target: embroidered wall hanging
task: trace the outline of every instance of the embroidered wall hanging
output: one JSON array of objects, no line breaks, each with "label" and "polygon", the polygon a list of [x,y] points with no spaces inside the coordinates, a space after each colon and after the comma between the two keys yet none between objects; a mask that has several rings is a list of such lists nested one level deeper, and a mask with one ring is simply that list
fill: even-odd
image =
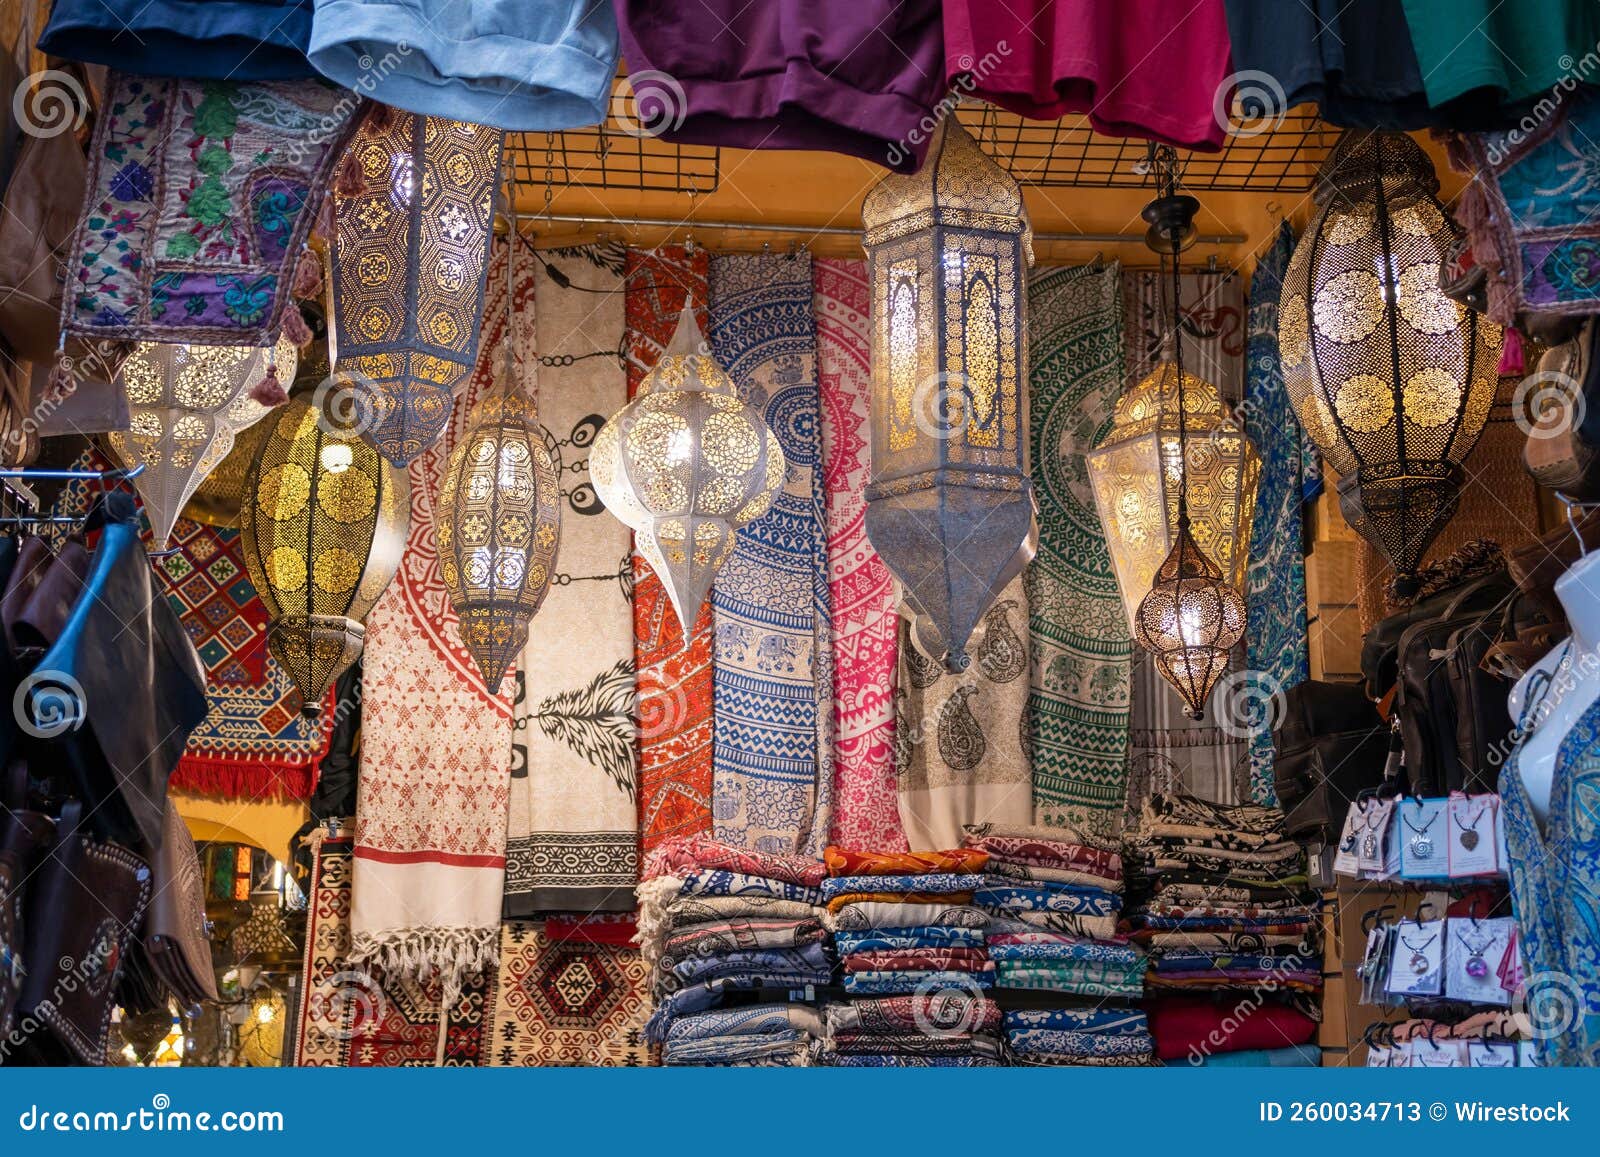
[{"label": "embroidered wall hanging", "polygon": [[360,98],[319,81],[241,83],[157,78],[111,73],[88,158],[87,193],[68,268],[61,324],[68,333],[84,337],[265,346],[276,341],[293,271],[330,181],[330,175],[364,103]]},{"label": "embroidered wall hanging", "polygon": [[637,752],[633,717],[635,690],[630,531],[604,510],[588,478],[586,451],[608,416],[625,404],[627,384],[620,353],[624,336],[623,247],[612,245],[547,251],[531,276],[537,287],[534,325],[519,327],[519,335],[532,332],[537,343],[542,425],[561,480],[561,539],[552,589],[531,628],[520,666],[523,697],[514,711],[516,729],[504,913],[510,919],[547,911],[615,912],[631,910],[637,875]]},{"label": "embroidered wall hanging", "polygon": [[900,817],[910,848],[919,852],[960,847],[964,825],[983,823],[1030,825],[1034,811],[1026,712],[1029,696],[1029,614],[1024,579],[1020,575],[1003,591],[972,634],[970,667],[958,676],[947,672],[942,662],[921,652],[905,619],[900,620],[894,741]]},{"label": "embroidered wall hanging", "polygon": [[837,734],[832,842],[848,847],[893,851],[908,847],[898,808],[894,768],[894,706],[892,693],[897,651],[897,619],[893,578],[866,537],[864,495],[870,472],[867,420],[871,383],[869,318],[870,290],[865,261],[828,259],[814,262],[814,302],[827,524],[828,574],[835,661],[834,709]]},{"label": "embroidered wall hanging", "polygon": [[810,256],[729,255],[712,257],[710,268],[710,333],[713,355],[737,383],[742,401],[762,408],[769,427],[777,434],[790,468],[785,486],[766,515],[739,530],[739,544],[714,582],[714,833],[722,841],[760,851],[821,853],[828,835],[833,770],[830,713],[832,698],[832,646],[829,626],[826,545]]},{"label": "embroidered wall hanging", "polygon": [[[639,764],[639,814],[641,854],[646,855],[664,839],[711,833],[712,751],[712,615],[709,599],[702,606],[687,643],[664,586],[636,552],[632,557],[634,636]],[[694,306],[701,329],[707,325],[708,257],[704,250],[672,246],[649,251],[629,249],[625,273],[626,367],[630,399],[671,338],[686,300]]]},{"label": "embroidered wall hanging", "polygon": [[1040,551],[1025,575],[1029,598],[1031,654],[1028,738],[1034,755],[1034,808],[1040,824],[1070,823],[1097,835],[1114,835],[1122,810],[1129,709],[1131,639],[1083,459],[1106,429],[1124,379],[1120,268],[1099,269],[1090,266],[1045,271],[1030,280],[1031,458],[1039,504]]}]

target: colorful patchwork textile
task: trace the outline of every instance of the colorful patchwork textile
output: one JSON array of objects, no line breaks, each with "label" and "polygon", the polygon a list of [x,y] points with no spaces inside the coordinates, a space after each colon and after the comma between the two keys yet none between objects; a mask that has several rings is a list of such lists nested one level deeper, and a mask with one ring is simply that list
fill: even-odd
[{"label": "colorful patchwork textile", "polygon": [[831,717],[833,652],[828,610],[827,557],[810,257],[714,256],[710,266],[710,335],[713,354],[737,385],[741,399],[759,408],[779,440],[788,463],[787,481],[768,514],[739,530],[737,546],[714,581],[714,830],[719,840],[764,851],[820,853],[828,839],[834,771]]},{"label": "colorful patchwork textile", "polygon": [[513,758],[504,914],[510,919],[553,910],[615,912],[631,910],[638,875],[635,632],[629,590],[632,580],[631,533],[599,503],[587,474],[586,450],[606,420],[626,403],[626,377],[616,357],[624,337],[623,249],[615,245],[546,252],[536,268],[536,326],[519,327],[519,335],[536,329],[541,421],[561,478],[560,540],[553,586],[531,627],[519,667],[522,699],[515,708],[517,749]]},{"label": "colorful patchwork textile", "polygon": [[1246,669],[1252,672],[1258,694],[1245,697],[1238,705],[1257,705],[1261,716],[1242,720],[1250,725],[1250,800],[1275,805],[1273,722],[1264,708],[1280,694],[1310,678],[1302,525],[1302,431],[1286,391],[1278,357],[1278,299],[1283,275],[1294,247],[1293,229],[1284,221],[1272,246],[1259,260],[1250,287],[1248,364],[1243,411],[1247,430],[1262,459],[1247,575]]},{"label": "colorful patchwork textile", "polygon": [[893,851],[907,847],[897,803],[894,763],[894,705],[892,692],[898,642],[893,578],[866,538],[864,493],[869,474],[868,402],[871,382],[868,285],[865,261],[828,259],[814,262],[814,301],[827,511],[828,574],[834,635],[837,748],[832,839],[851,846]]},{"label": "colorful patchwork textile", "polygon": [[112,73],[90,150],[86,200],[72,250],[61,324],[69,333],[84,337],[265,346],[275,342],[293,271],[362,101],[320,81],[246,83],[152,78]]},{"label": "colorful patchwork textile", "polygon": [[1026,573],[1032,655],[1025,746],[1032,752],[1034,811],[1040,825],[1068,823],[1102,836],[1114,836],[1122,809],[1128,724],[1131,639],[1083,460],[1103,432],[1123,383],[1120,268],[1114,264],[1103,270],[1087,267],[1047,270],[1029,284],[1031,459],[1039,505],[1039,551]]},{"label": "colorful patchwork textile", "polygon": [[494,1036],[488,1063],[495,1067],[534,1066],[645,1066],[651,1063],[642,1033],[648,1014],[647,971],[637,949],[577,939],[553,940],[540,923],[510,921],[503,928],[494,1004],[486,1015]]},{"label": "colorful patchwork textile", "polygon": [[491,277],[483,345],[485,351],[443,436],[410,464],[411,504],[409,533],[399,572],[367,619],[363,673],[363,719],[356,833],[355,954],[395,972],[415,976],[442,969],[452,990],[462,977],[493,969],[500,941],[499,920],[505,873],[512,729],[510,695],[489,693],[475,661],[460,642],[457,621],[441,576],[435,543],[433,502],[447,458],[477,399],[490,384],[505,321],[504,278]]},{"label": "colorful patchwork textile", "polygon": [[901,618],[895,739],[900,814],[911,847],[918,850],[949,849],[959,845],[963,825],[978,822],[1028,822],[1033,813],[1033,790],[1025,737],[1028,691],[1027,601],[1023,576],[1012,581],[981,619],[968,645],[973,661],[969,669],[956,676],[921,651],[906,620]]},{"label": "colorful patchwork textile", "polygon": [[836,876],[901,875],[929,872],[948,872],[967,873],[982,872],[989,859],[988,852],[965,848],[926,852],[859,852],[840,847],[830,847],[825,850],[824,859],[829,875]]},{"label": "colorful patchwork textile", "polygon": [[[639,818],[641,851],[646,856],[664,839],[712,832],[712,613],[708,602],[701,607],[687,642],[661,581],[637,553],[632,556],[634,641],[639,761]],[[627,394],[630,399],[669,341],[686,300],[693,306],[703,333],[707,326],[708,258],[704,250],[671,246],[651,251],[627,250],[625,288]]]},{"label": "colorful patchwork textile", "polygon": [[462,991],[440,1029],[442,987],[438,979],[393,978],[380,967],[355,965],[350,960],[351,928],[352,839],[346,832],[330,838],[320,827],[311,835],[312,873],[309,891],[302,996],[294,1032],[294,1064],[312,1067],[387,1067],[449,1065],[474,1066],[486,1063],[485,1003],[492,1000],[492,984],[470,984]]}]

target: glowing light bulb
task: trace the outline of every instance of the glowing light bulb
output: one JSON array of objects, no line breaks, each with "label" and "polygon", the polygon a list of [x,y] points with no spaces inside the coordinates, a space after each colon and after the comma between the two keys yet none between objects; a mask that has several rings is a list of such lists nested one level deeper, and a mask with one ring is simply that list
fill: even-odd
[{"label": "glowing light bulb", "polygon": [[353,450],[348,444],[341,442],[328,442],[320,450],[320,462],[323,469],[331,474],[341,474],[353,464]]}]

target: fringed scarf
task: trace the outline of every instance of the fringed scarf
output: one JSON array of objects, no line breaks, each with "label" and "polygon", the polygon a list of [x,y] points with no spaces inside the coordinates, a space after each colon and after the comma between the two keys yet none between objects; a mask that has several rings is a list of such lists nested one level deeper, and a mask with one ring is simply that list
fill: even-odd
[{"label": "fringed scarf", "polygon": [[1302,545],[1302,432],[1282,380],[1278,343],[1278,300],[1283,275],[1294,248],[1293,229],[1284,221],[1271,247],[1258,262],[1250,287],[1248,352],[1243,418],[1262,460],[1247,575],[1246,669],[1256,674],[1251,705],[1249,745],[1250,767],[1249,798],[1258,803],[1275,806],[1273,719],[1268,703],[1309,676],[1304,557]]},{"label": "fringed scarf", "polygon": [[729,255],[713,257],[710,267],[710,336],[714,356],[736,382],[742,399],[758,407],[779,439],[788,463],[787,483],[766,515],[741,529],[735,550],[714,582],[714,832],[721,841],[765,851],[821,853],[829,832],[833,781],[831,636],[815,346],[810,256]]},{"label": "fringed scarf", "polygon": [[634,618],[628,595],[632,580],[631,533],[598,501],[587,473],[587,451],[605,421],[626,404],[627,378],[618,355],[624,338],[623,248],[611,245],[546,251],[535,271],[540,417],[561,477],[561,534],[552,588],[531,626],[520,666],[522,689],[516,715],[504,913],[509,919],[550,911],[624,912],[632,909],[637,872],[637,760],[634,719]]},{"label": "fringed scarf", "polygon": [[[1028,722],[1023,735],[1032,752],[1034,813],[1040,825],[1068,825],[1104,836],[1114,835],[1122,808],[1129,711],[1129,670],[1131,639],[1083,460],[1103,432],[1123,383],[1120,267],[1051,269],[1033,278],[1029,285],[1031,466],[1039,508],[1039,551],[1026,573],[1032,648]],[[1015,817],[986,818],[1019,823]]]},{"label": "fringed scarf", "polygon": [[828,574],[834,635],[835,719],[838,741],[834,780],[833,840],[853,848],[898,852],[908,846],[898,809],[894,768],[894,705],[892,692],[897,652],[897,623],[893,578],[866,538],[864,493],[869,471],[868,403],[871,384],[869,317],[870,298],[865,261],[828,259],[814,262],[815,311],[827,512]]},{"label": "fringed scarf", "polygon": [[[489,387],[506,316],[503,268],[500,276],[490,275],[481,358],[443,436],[411,464],[411,522],[400,570],[368,618],[364,653],[363,724],[354,858],[353,957],[381,965],[389,975],[410,978],[443,972],[448,993],[455,994],[463,978],[493,969],[499,946],[499,919],[504,880],[511,738],[509,679],[504,692],[491,695],[465,647],[440,574],[434,534],[434,500],[450,449],[465,429],[474,402]],[[531,307],[531,284],[518,286],[519,313]],[[497,247],[493,258],[503,264],[506,252]]]},{"label": "fringed scarf", "polygon": [[[639,816],[641,853],[647,856],[665,839],[708,834],[712,831],[712,614],[709,600],[702,606],[687,641],[661,581],[637,553],[632,560],[639,769]],[[629,398],[669,342],[686,299],[693,305],[703,333],[707,325],[708,259],[704,250],[673,246],[650,251],[628,250],[625,279],[626,365]]]}]

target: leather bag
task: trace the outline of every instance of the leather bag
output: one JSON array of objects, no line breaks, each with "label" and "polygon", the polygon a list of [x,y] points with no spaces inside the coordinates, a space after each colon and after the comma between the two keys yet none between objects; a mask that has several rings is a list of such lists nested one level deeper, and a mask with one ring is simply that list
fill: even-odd
[{"label": "leather bag", "polygon": [[1306,681],[1286,691],[1282,721],[1274,733],[1274,775],[1279,802],[1285,814],[1287,835],[1303,842],[1335,843],[1350,801],[1362,789],[1377,786],[1383,778],[1390,731],[1359,684]]}]

